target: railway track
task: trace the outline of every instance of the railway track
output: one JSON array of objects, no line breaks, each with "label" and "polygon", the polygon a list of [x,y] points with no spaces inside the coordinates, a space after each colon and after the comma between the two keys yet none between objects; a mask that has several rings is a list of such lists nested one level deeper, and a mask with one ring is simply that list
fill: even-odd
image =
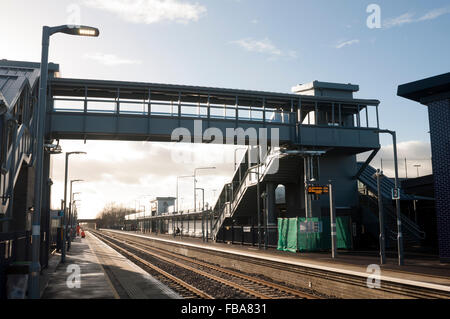
[{"label": "railway track", "polygon": [[319,297],[286,286],[224,268],[160,249],[130,238],[118,235],[107,235],[94,230],[93,234],[112,247],[147,269],[151,270],[151,274],[178,292],[185,298],[201,298],[210,299],[214,298],[283,299],[315,299]]},{"label": "railway track", "polygon": [[[208,265],[215,264],[226,265],[227,269],[218,267],[222,270],[234,270],[241,275],[245,272],[256,275],[270,282],[277,281],[284,287],[289,286],[296,290],[317,298],[347,298],[370,299],[386,298],[405,299],[446,299],[450,298],[450,293],[446,291],[405,282],[399,282],[388,280],[383,280],[380,289],[368,289],[367,284],[367,277],[353,274],[345,274],[332,270],[315,268],[303,265],[297,265],[287,264],[279,261],[256,258],[249,256],[234,254],[224,251],[207,250],[200,247],[186,247],[182,243],[168,242],[150,238],[143,238],[124,233],[112,231],[101,231],[113,236],[120,236],[121,240],[133,242],[138,247],[150,247],[168,253],[172,253],[179,258],[185,257],[189,250],[189,256],[194,256],[196,261],[200,260]],[[434,278],[442,278],[438,276],[425,276]],[[289,296],[279,298],[293,298]]]}]

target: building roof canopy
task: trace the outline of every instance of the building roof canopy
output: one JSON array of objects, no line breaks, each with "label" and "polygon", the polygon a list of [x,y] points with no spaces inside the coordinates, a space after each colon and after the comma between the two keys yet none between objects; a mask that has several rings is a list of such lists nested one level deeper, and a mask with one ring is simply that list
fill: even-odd
[{"label": "building roof canopy", "polygon": [[446,94],[450,93],[450,72],[440,75],[412,82],[398,86],[398,90],[397,95],[421,103],[425,102],[434,96],[442,96],[442,94]]}]

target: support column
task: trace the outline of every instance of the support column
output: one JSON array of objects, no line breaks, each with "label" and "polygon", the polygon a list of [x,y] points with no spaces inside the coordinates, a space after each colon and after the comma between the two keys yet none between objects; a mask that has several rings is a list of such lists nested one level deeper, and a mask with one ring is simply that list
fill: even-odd
[{"label": "support column", "polygon": [[40,236],[41,242],[40,255],[40,259],[41,269],[48,266],[49,253],[50,245],[49,247],[50,224],[50,208],[51,188],[52,182],[50,178],[51,156],[48,152],[44,152],[44,157],[42,187],[43,192],[42,193],[41,220]]},{"label": "support column", "polygon": [[267,225],[270,226],[276,225],[276,217],[275,210],[276,210],[275,203],[276,205],[275,198],[275,193],[276,185],[273,183],[267,183],[266,186],[266,196],[267,194],[266,201],[266,215]]},{"label": "support column", "polygon": [[[296,184],[292,183],[285,185],[286,189],[285,193],[286,197],[287,217],[305,217],[304,206],[304,184],[302,183]],[[302,212],[303,209],[303,214]]]}]

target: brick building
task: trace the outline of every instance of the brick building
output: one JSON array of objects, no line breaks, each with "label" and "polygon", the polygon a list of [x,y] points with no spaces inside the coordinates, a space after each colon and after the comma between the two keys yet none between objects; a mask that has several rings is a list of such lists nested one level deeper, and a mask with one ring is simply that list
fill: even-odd
[{"label": "brick building", "polygon": [[438,239],[439,245],[439,255],[442,262],[450,262],[450,156],[450,72],[441,75],[398,86],[398,95],[405,98],[415,101],[428,106],[430,127],[432,154],[432,159],[435,188],[436,207]]}]

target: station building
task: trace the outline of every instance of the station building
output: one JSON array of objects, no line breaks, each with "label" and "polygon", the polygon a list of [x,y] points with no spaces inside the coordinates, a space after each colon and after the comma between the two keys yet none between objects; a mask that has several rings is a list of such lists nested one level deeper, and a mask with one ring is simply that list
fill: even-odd
[{"label": "station building", "polygon": [[[127,221],[137,229],[169,233],[179,228],[182,236],[192,236],[233,243],[254,244],[263,240],[266,246],[277,246],[278,218],[305,218],[314,223],[312,227],[302,223],[304,232],[328,237],[326,229],[317,226],[329,219],[330,209],[329,193],[319,195],[308,192],[309,187],[332,185],[337,216],[343,221],[348,237],[346,247],[356,248],[376,247],[378,240],[377,186],[373,176],[376,169],[369,164],[380,148],[379,135],[380,125],[378,113],[380,101],[373,99],[361,99],[353,96],[360,88],[356,85],[315,81],[311,83],[295,86],[292,93],[282,93],[166,84],[59,78],[59,65],[50,64],[47,95],[45,137],[43,193],[40,227],[40,263],[42,268],[46,267],[55,232],[50,228],[57,222],[52,222],[50,211],[52,141],[67,139],[171,142],[174,129],[182,127],[194,133],[194,139],[204,143],[212,142],[206,138],[213,128],[225,136],[228,129],[254,129],[259,133],[257,141],[266,140],[267,144],[256,146],[248,135],[241,142],[237,138],[232,142],[248,146],[245,154],[239,161],[229,183],[225,184],[211,209],[184,213],[170,210],[175,198],[157,199],[153,215],[142,212]],[[36,117],[40,65],[36,63],[1,60],[0,65],[0,162],[1,166],[0,191],[1,195],[0,218],[0,298],[5,296],[5,285],[9,269],[19,263],[25,265],[31,261],[31,219],[34,209]],[[436,181],[436,196],[439,200],[441,257],[447,256],[448,230],[446,219],[447,182],[439,177]],[[381,185],[386,214],[386,227],[390,242],[395,244],[396,218],[391,195],[393,184],[387,177]],[[430,110],[439,110],[439,115],[429,111],[440,127],[432,137],[432,143],[449,144],[444,130],[448,112],[448,99],[430,102]],[[405,244],[419,244],[424,237],[420,226],[403,213]],[[448,149],[441,153],[437,150],[433,160],[440,171],[434,176],[449,176],[444,172]],[[402,193],[402,204],[422,198]],[[365,162],[358,163],[356,156],[366,152],[370,154]],[[201,121],[200,136],[195,136],[196,121]]]},{"label": "station building", "polygon": [[398,86],[398,95],[405,98],[418,102],[428,107],[432,153],[432,158],[434,182],[434,189],[436,201],[436,211],[440,259],[446,262],[450,262],[450,158],[450,133],[449,129],[450,117],[450,73],[446,73],[440,75]]}]

